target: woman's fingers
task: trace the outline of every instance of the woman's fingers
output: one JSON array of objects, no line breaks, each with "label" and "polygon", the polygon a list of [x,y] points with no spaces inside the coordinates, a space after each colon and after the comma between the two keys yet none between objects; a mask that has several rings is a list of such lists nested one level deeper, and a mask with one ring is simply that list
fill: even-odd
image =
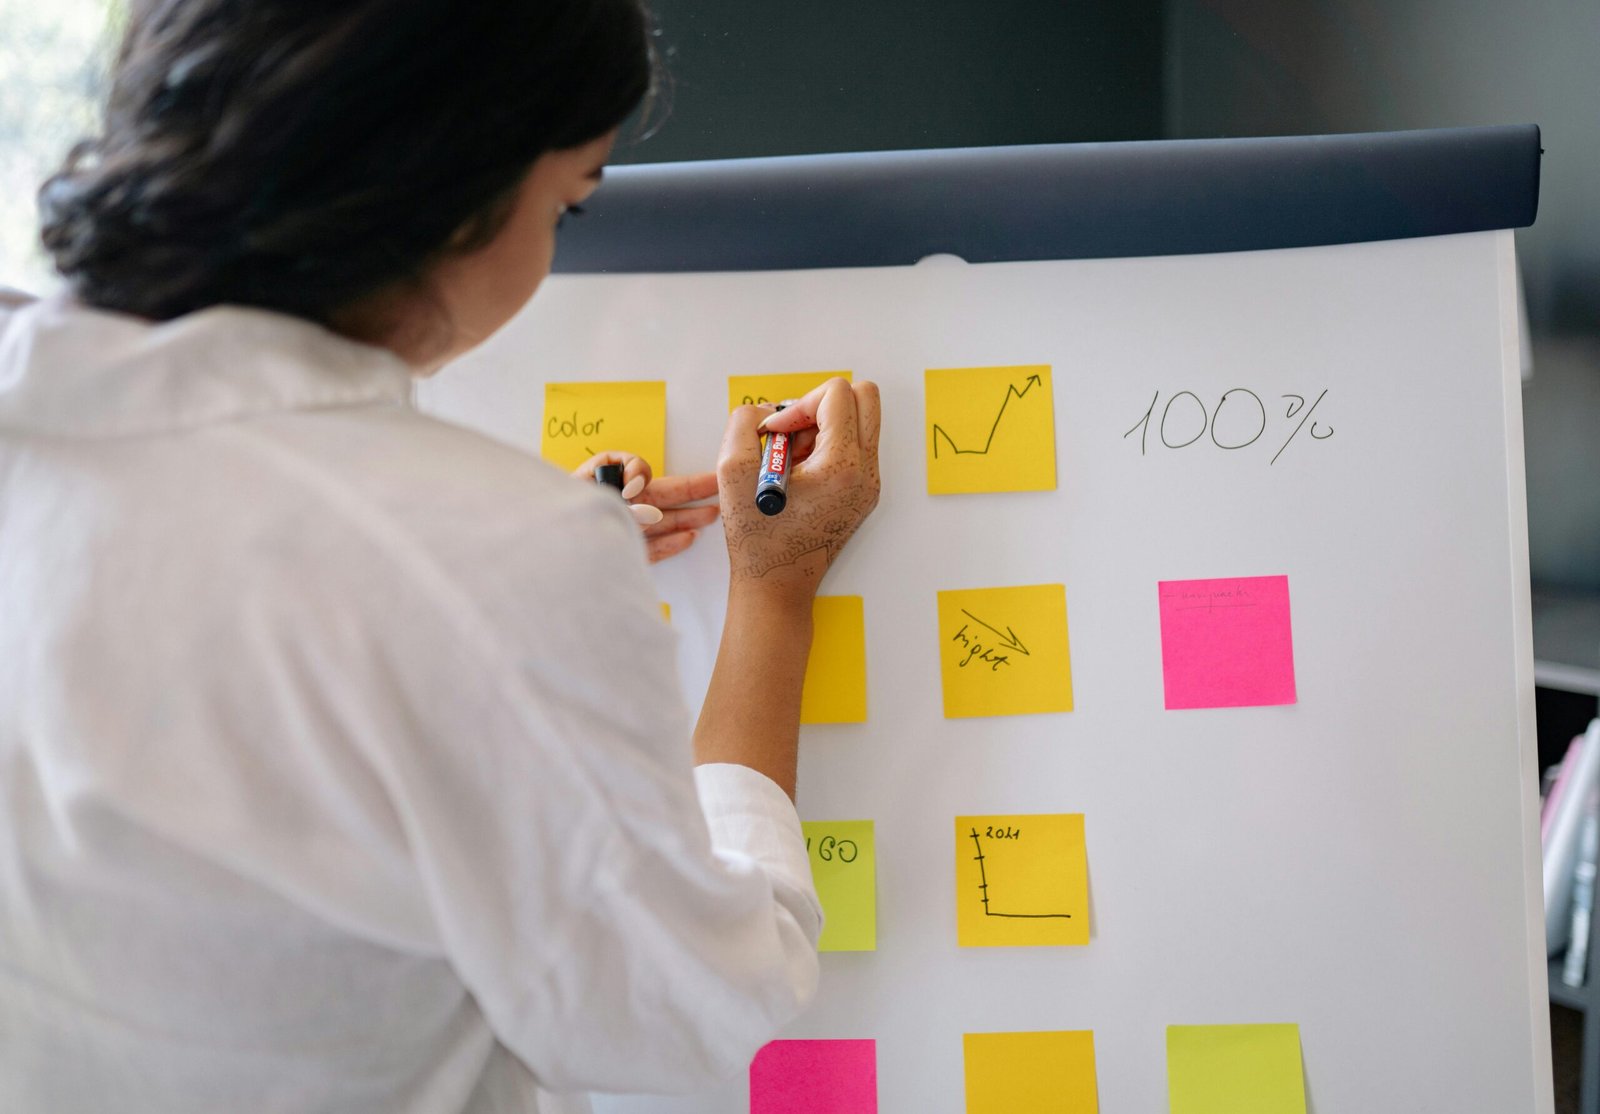
[{"label": "woman's fingers", "polygon": [[628,509],[637,524],[644,528],[648,528],[661,523],[664,517],[664,512],[655,506],[642,504],[628,504]]},{"label": "woman's fingers", "polygon": [[683,476],[663,476],[650,483],[637,494],[640,502],[654,505],[665,509],[682,506],[713,497],[717,494],[717,480],[714,471]]},{"label": "woman's fingers", "polygon": [[644,533],[647,538],[658,537],[685,530],[698,530],[714,522],[721,511],[715,504],[661,511],[663,517],[657,522],[644,528]]},{"label": "woman's fingers", "polygon": [[785,408],[766,417],[761,424],[764,430],[793,433],[814,426],[816,430],[816,444],[810,455],[831,462],[836,459],[851,460],[859,450],[860,434],[856,395],[849,381],[835,376]]},{"label": "woman's fingers", "polygon": [[853,389],[856,398],[862,458],[876,465],[881,419],[881,410],[879,389],[875,383],[869,381],[854,385]]},{"label": "woman's fingers", "polygon": [[658,537],[647,538],[647,558],[652,563],[659,562],[683,552],[693,543],[697,535],[694,530],[684,530]]},{"label": "woman's fingers", "polygon": [[757,430],[762,420],[774,414],[770,408],[746,405],[736,408],[730,415],[718,455],[717,476],[719,490],[725,497],[730,486],[748,481],[752,494],[755,476],[759,469],[761,455],[760,438]]},{"label": "woman's fingers", "polygon": [[[632,494],[637,495],[652,479],[652,469],[648,462],[637,454],[616,450],[596,453],[579,465],[571,474],[578,478],[593,481],[596,470],[600,465],[615,464],[624,466],[624,497],[632,498],[627,489],[637,483],[637,488]],[[644,482],[636,483],[641,476]]]}]

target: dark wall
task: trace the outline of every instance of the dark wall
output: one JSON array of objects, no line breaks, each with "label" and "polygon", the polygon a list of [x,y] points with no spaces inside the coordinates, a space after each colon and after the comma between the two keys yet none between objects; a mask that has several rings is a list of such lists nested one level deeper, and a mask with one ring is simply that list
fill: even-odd
[{"label": "dark wall", "polygon": [[1600,3],[1545,0],[1169,0],[1167,7],[1167,121],[1173,137],[1351,132],[1504,123],[1540,124],[1544,151],[1539,215],[1535,225],[1516,234],[1531,326],[1534,372],[1523,397],[1530,547],[1534,580],[1554,587],[1600,588],[1600,218]]},{"label": "dark wall", "polygon": [[759,2],[748,0],[656,0],[654,6],[672,83],[669,112],[654,136],[618,151],[617,162],[648,162],[862,150],[1152,138],[1162,134],[1162,4],[1157,0],[830,0]]}]

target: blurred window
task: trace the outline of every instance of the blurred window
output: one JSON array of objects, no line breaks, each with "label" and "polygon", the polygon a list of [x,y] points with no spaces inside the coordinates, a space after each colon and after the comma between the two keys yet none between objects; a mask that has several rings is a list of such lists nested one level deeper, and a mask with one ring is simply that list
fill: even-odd
[{"label": "blurred window", "polygon": [[71,145],[92,130],[107,55],[108,29],[125,0],[0,0],[0,284],[42,294],[58,284],[38,243],[36,195],[40,182],[58,167]]}]

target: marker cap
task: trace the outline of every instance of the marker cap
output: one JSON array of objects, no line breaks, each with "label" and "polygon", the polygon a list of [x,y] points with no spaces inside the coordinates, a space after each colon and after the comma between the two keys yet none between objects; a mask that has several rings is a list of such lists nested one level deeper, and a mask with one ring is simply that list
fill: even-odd
[{"label": "marker cap", "polygon": [[625,487],[624,466],[619,464],[603,464],[596,467],[594,479],[597,484],[610,486],[620,491]]}]

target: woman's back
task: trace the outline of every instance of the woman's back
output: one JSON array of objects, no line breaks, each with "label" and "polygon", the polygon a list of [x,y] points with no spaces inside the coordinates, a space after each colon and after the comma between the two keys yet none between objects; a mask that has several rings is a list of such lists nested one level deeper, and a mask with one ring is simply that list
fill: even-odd
[{"label": "woman's back", "polygon": [[[52,302],[14,314],[0,339],[0,801],[0,1107],[21,1110],[100,1110],[111,1093],[129,1110],[388,1110],[526,1109],[533,1081],[518,1056],[553,1086],[673,1085],[728,1066],[706,1032],[630,1045],[625,1057],[585,1014],[607,996],[587,956],[654,967],[677,949],[693,894],[642,912],[628,877],[655,858],[691,857],[683,832],[705,834],[686,772],[688,724],[671,675],[670,637],[654,605],[631,523],[617,505],[524,455],[411,411],[407,369],[385,354],[280,315],[220,308],[160,327]],[[691,971],[656,988],[633,972],[629,992],[716,994]],[[624,647],[629,689],[640,702],[619,705],[613,667]],[[589,917],[665,921],[606,932]],[[680,863],[692,883],[719,884]]]}]

